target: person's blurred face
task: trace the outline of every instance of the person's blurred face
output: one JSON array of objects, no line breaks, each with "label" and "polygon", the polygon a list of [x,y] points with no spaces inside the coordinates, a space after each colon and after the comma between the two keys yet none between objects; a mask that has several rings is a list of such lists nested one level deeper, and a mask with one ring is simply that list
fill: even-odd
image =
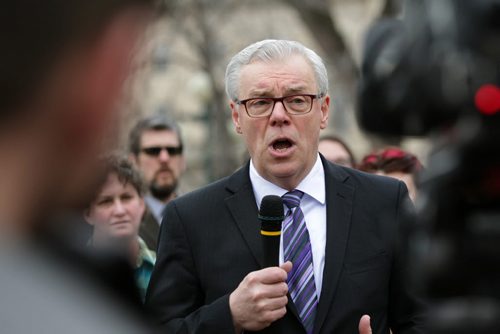
[{"label": "person's blurred face", "polygon": [[86,220],[94,227],[94,237],[100,240],[131,239],[138,235],[139,226],[145,209],[145,205],[143,200],[139,195],[136,189],[130,183],[124,184],[120,181],[115,173],[110,173],[105,183],[95,199],[91,204],[85,216]]},{"label": "person's blurred face", "polygon": [[[116,14],[94,41],[86,43],[79,43],[75,40],[75,45],[61,53],[61,59],[40,93],[41,97],[37,109],[45,108],[46,113],[39,113],[47,124],[39,128],[45,132],[40,139],[35,139],[39,144],[37,149],[45,152],[44,160],[40,165],[49,167],[47,175],[40,177],[55,189],[50,194],[58,197],[59,205],[69,205],[78,207],[83,203],[87,203],[88,197],[94,188],[94,180],[101,171],[98,156],[116,146],[122,114],[120,106],[126,97],[123,90],[125,82],[132,70],[132,59],[150,18],[150,13],[128,10]],[[50,143],[47,138],[52,138]]]},{"label": "person's blurred face", "polygon": [[140,152],[135,158],[137,166],[143,174],[144,178],[148,185],[152,195],[160,200],[167,200],[174,192],[178,184],[179,179],[185,168],[185,161],[183,154],[170,154],[166,149],[162,149],[158,154],[152,154],[147,152],[147,148],[162,147],[180,148],[180,144],[178,136],[174,131],[164,130],[147,130],[142,134],[140,144]]},{"label": "person's blurred face", "polygon": [[350,155],[341,144],[335,141],[325,139],[320,141],[318,148],[319,152],[328,160],[334,163],[344,166],[349,167],[353,167]]},{"label": "person's blurred face", "polygon": [[[231,100],[232,117],[237,131],[243,135],[248,150],[256,169],[262,177],[286,189],[293,189],[309,172],[316,161],[319,135],[320,130],[326,128],[329,111],[329,96],[319,99],[314,99],[311,111],[304,115],[291,115],[286,112],[282,103],[277,102],[271,115],[267,117],[257,118],[249,117],[243,105],[238,105]],[[255,62],[243,67],[240,74],[239,100],[257,97],[279,97],[296,94],[319,94],[313,70],[309,64],[302,56],[295,55],[283,61],[263,62]]]}]

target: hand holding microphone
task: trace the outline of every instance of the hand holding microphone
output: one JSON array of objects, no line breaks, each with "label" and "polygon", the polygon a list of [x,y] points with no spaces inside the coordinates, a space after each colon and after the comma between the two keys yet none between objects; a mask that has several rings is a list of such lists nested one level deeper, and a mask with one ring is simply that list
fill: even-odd
[{"label": "hand holding microphone", "polygon": [[244,330],[257,331],[265,328],[275,321],[283,317],[286,313],[288,287],[286,281],[292,266],[291,262],[287,262],[279,267],[279,250],[281,230],[281,224],[284,217],[283,202],[280,196],[269,195],[264,197],[261,204],[258,216],[261,222],[261,234],[263,250],[263,259],[264,269],[249,273],[229,297],[229,303],[234,324],[237,334]]},{"label": "hand holding microphone", "polygon": [[235,328],[237,333],[241,333],[242,330],[257,331],[265,328],[275,321],[283,317],[286,313],[288,287],[286,282],[287,276],[292,267],[291,262],[287,262],[279,267],[271,267],[249,273],[243,280],[235,291],[232,292],[229,298],[229,304]]}]

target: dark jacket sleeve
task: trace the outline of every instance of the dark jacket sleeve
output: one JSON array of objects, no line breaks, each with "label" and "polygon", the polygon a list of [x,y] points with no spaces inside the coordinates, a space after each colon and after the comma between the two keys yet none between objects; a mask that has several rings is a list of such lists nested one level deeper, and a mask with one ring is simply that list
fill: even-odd
[{"label": "dark jacket sleeve", "polygon": [[183,225],[182,219],[174,201],[169,203],[161,228],[157,261],[151,279],[146,298],[146,307],[155,316],[163,333],[235,333],[229,306],[229,295],[224,295],[206,305],[204,293],[196,272],[196,266],[191,249],[189,237]]},{"label": "dark jacket sleeve", "polygon": [[394,334],[403,334],[426,333],[425,326],[425,318],[426,304],[423,300],[414,290],[412,284],[409,284],[409,278],[411,274],[408,270],[409,269],[407,253],[407,247],[404,229],[414,224],[416,218],[413,204],[409,198],[407,189],[403,182],[399,182],[399,191],[397,205],[397,225],[394,229],[397,242],[393,245],[396,249],[391,277],[390,288],[389,311],[389,324]]}]

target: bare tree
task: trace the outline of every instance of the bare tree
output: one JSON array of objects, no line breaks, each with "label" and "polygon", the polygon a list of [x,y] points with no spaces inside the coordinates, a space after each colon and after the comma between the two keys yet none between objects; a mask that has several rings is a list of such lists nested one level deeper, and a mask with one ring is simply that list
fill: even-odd
[{"label": "bare tree", "polygon": [[205,118],[209,131],[206,148],[202,151],[205,155],[207,179],[211,181],[230,174],[237,166],[237,159],[235,149],[227,126],[229,118],[224,88],[221,82],[220,60],[223,51],[219,44],[216,32],[217,26],[213,24],[213,16],[222,17],[233,10],[235,2],[222,0],[215,1],[193,0],[170,2],[169,9],[169,18],[173,23],[177,33],[182,34],[184,38],[195,51],[199,60],[198,67],[207,74],[209,79],[212,99],[208,100],[205,110]]}]

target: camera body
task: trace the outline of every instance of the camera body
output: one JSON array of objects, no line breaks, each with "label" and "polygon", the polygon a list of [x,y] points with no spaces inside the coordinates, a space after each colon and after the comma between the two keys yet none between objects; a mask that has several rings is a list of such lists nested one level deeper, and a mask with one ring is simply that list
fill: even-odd
[{"label": "camera body", "polygon": [[479,116],[474,107],[475,96],[480,87],[486,84],[496,84],[498,89],[500,70],[499,66],[500,52],[500,0],[412,0],[406,2],[406,15],[403,20],[383,20],[373,27],[367,35],[362,66],[362,75],[358,113],[359,122],[366,130],[389,135],[423,135],[444,127],[451,126],[461,118],[468,115]]},{"label": "camera body", "polygon": [[381,135],[394,136],[430,135],[434,144],[425,172],[421,176],[419,198],[416,204],[418,216],[415,226],[406,226],[406,257],[411,266],[409,277],[410,283],[425,294],[430,303],[429,333],[494,333],[500,326],[500,0],[407,0],[404,20],[383,20],[373,27],[367,35],[359,94],[358,121],[364,129]]}]

